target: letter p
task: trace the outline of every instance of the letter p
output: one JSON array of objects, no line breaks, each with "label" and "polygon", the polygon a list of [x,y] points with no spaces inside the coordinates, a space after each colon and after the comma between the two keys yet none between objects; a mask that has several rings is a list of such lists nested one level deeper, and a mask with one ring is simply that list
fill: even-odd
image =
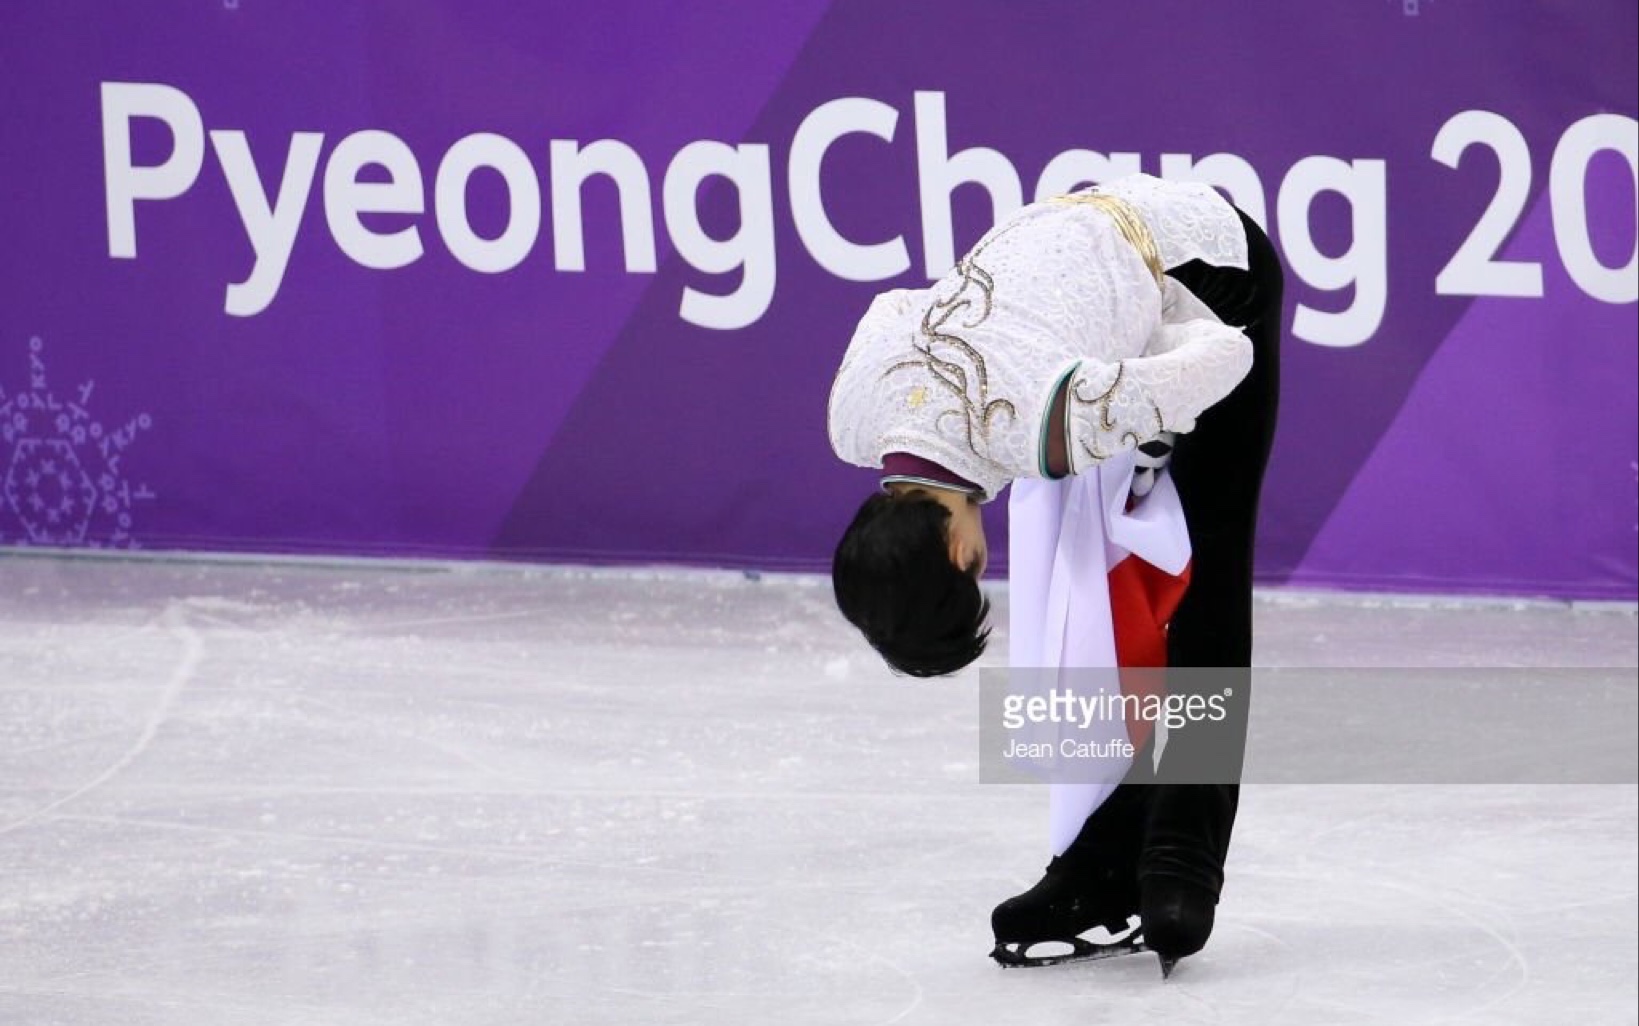
[{"label": "letter p", "polygon": [[[106,207],[110,257],[130,259],[136,256],[134,201],[141,199],[161,200],[175,198],[191,187],[201,170],[204,153],[204,130],[199,110],[185,93],[171,86],[148,83],[103,82],[101,88]],[[172,152],[162,163],[150,166],[133,166],[131,150],[131,120],[138,117],[158,118],[166,124],[173,138]]]}]

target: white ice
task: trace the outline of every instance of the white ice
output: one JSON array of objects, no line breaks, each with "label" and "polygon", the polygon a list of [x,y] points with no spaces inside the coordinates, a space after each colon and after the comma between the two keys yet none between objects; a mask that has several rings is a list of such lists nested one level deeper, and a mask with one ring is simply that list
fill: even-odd
[{"label": "white ice", "polygon": [[[1248,786],[1215,937],[1164,986],[1150,955],[1038,971],[1002,971],[988,960],[990,907],[1036,880],[1044,862],[1045,796],[1038,788],[979,785],[976,679],[917,683],[890,677],[835,614],[823,580],[723,574],[0,558],[0,1022],[7,1026],[625,1024],[1328,1024],[1634,1024],[1639,921],[1635,786]],[[1258,604],[1258,662],[1275,666],[1637,665],[1633,612],[1545,605],[1407,603],[1272,594]]]}]

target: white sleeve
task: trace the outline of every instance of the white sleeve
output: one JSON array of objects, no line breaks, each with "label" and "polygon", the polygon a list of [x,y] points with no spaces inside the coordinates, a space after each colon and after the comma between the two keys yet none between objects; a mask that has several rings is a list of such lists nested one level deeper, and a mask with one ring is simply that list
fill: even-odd
[{"label": "white sleeve", "polygon": [[[1174,325],[1199,320],[1222,323],[1216,314],[1187,288],[1170,277],[1164,277],[1162,295],[1163,299],[1161,319],[1162,325]],[[1176,333],[1164,333],[1157,330],[1147,342],[1144,355],[1158,355],[1169,351],[1184,341],[1184,337]]]},{"label": "white sleeve", "polygon": [[920,307],[927,303],[926,291],[898,289],[876,295],[857,326],[833,381],[827,405],[828,436],[834,453],[845,462],[865,467],[880,466],[879,414],[885,401],[879,370],[885,351],[898,351],[910,324],[920,316]]},{"label": "white sleeve", "polygon": [[1242,332],[1215,320],[1197,320],[1158,326],[1148,355],[1113,363],[1085,360],[1075,369],[1067,386],[1066,425],[1071,472],[1076,473],[1148,441],[1167,431],[1183,433],[1193,430],[1197,416],[1230,393],[1252,368],[1252,344]]},{"label": "white sleeve", "polygon": [[1168,323],[1179,323],[1190,320],[1220,320],[1214,312],[1185,286],[1170,276],[1163,276],[1163,322]]}]

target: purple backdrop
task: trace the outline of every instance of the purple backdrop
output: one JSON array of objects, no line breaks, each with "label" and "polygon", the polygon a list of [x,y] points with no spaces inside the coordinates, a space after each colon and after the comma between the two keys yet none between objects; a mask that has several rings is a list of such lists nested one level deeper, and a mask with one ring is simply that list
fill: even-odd
[{"label": "purple backdrop", "polygon": [[[823,424],[827,388],[853,323],[876,290],[929,280],[946,218],[958,253],[996,216],[985,184],[952,184],[968,172],[1032,198],[1045,169],[1101,173],[1089,150],[1156,174],[1202,174],[1262,218],[1290,263],[1282,425],[1267,488],[1258,567],[1265,582],[1635,599],[1639,513],[1635,297],[1635,5],[1613,2],[1508,7],[1427,0],[1241,4],[1125,3],[873,2],[520,4],[490,0],[312,4],[219,0],[155,3],[34,0],[0,12],[0,225],[0,543],[817,567],[872,479],[830,456]],[[574,257],[573,224],[583,226],[584,271]]]}]

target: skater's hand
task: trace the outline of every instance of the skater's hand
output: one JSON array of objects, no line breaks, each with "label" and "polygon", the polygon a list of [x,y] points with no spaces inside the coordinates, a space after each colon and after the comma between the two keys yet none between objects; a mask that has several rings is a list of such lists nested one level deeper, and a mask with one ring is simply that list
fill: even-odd
[{"label": "skater's hand", "polygon": [[1176,438],[1175,432],[1164,431],[1156,438],[1139,446],[1135,452],[1135,470],[1131,488],[1132,499],[1144,498],[1153,489],[1157,476],[1169,465]]}]

